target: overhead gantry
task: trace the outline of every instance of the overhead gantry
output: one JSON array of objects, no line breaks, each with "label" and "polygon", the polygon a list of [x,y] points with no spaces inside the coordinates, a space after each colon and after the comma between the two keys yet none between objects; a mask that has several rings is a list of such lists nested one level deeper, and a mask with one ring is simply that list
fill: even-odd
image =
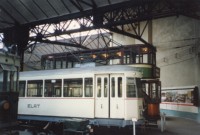
[{"label": "overhead gantry", "polygon": [[[165,17],[182,15],[194,18],[199,19],[199,9],[200,2],[196,0],[189,1],[185,0],[178,1],[168,0],[117,0],[119,1],[111,0],[104,1],[92,0],[87,1],[85,0],[66,1],[60,0],[56,2],[52,0],[39,1],[33,0],[28,1],[18,0],[20,1],[3,0],[0,5],[1,12],[0,17],[2,18],[0,21],[0,30],[3,34],[1,41],[8,47],[14,44],[18,46],[18,52],[22,59],[21,65],[23,62],[23,58],[24,52],[28,49],[32,53],[36,46],[40,43],[62,45],[62,46],[73,47],[83,49],[94,49],[83,45],[84,41],[90,36],[88,31],[96,29],[103,29],[130,37],[138,40],[145,44],[151,44],[151,37],[146,41],[143,36],[145,30],[147,27],[151,33],[151,20]],[[106,38],[102,32],[97,33],[104,43],[108,44],[115,41],[111,39],[107,42]],[[86,34],[83,38],[75,39],[72,35],[78,32],[86,32]],[[69,35],[71,41],[67,41],[63,38],[59,39],[64,35]],[[76,27],[71,27],[75,21],[79,25]],[[97,43],[94,48],[97,49],[101,47]],[[141,22],[145,22],[145,25],[141,25]],[[150,32],[148,36],[152,36]],[[109,47],[107,44],[105,47]]]}]

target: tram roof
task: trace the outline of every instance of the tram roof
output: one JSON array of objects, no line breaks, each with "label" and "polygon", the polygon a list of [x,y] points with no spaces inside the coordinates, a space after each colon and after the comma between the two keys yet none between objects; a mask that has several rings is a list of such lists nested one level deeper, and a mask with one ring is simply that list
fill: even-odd
[{"label": "tram roof", "polygon": [[133,73],[137,73],[134,75],[141,76],[141,74],[138,69],[139,68],[134,67],[130,65],[125,65],[127,66],[121,65],[108,65],[110,66],[106,66],[88,67],[81,67],[65,69],[58,69],[50,70],[46,70],[30,71],[20,72],[20,78],[22,79],[26,77],[31,77],[48,76],[52,76],[57,77],[55,76],[69,75],[86,74],[90,75],[93,74],[98,74],[121,73],[128,73],[132,72]]}]

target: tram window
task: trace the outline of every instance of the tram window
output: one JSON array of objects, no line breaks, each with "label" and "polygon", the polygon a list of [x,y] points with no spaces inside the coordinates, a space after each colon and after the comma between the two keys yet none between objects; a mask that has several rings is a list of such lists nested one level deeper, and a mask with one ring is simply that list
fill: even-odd
[{"label": "tram window", "polygon": [[155,83],[151,83],[151,87],[152,93],[151,98],[156,98],[157,97],[156,88],[156,84]]},{"label": "tram window", "polygon": [[60,69],[62,65],[61,66],[61,61],[60,60],[56,60],[55,64],[56,63],[55,67],[56,65],[56,69]]},{"label": "tram window", "polygon": [[19,81],[19,97],[25,97],[25,90],[26,86],[25,88],[26,84],[26,81]]},{"label": "tram window", "polygon": [[85,92],[85,97],[93,97],[93,79],[91,78],[85,78],[85,88],[84,86],[85,90],[84,88]]},{"label": "tram window", "polygon": [[61,79],[53,79],[51,80],[45,80],[45,87],[44,96],[47,97],[61,97],[61,89],[62,83]]},{"label": "tram window", "polygon": [[139,55],[136,55],[136,63],[139,63]]},{"label": "tram window", "polygon": [[136,55],[136,63],[143,63],[143,55],[139,54],[140,55]]},{"label": "tram window", "polygon": [[111,90],[111,96],[114,97],[115,97],[115,78],[113,76],[111,79],[111,88],[112,92]]},{"label": "tram window", "polygon": [[66,61],[63,60],[62,63],[62,67],[64,70],[67,66]]},{"label": "tram window", "polygon": [[16,91],[17,89],[17,72],[13,71],[9,71],[11,72],[8,72],[8,77],[9,75],[8,79],[7,88],[11,91]]},{"label": "tram window", "polygon": [[64,97],[82,97],[83,93],[83,83],[82,78],[78,79],[64,79]]},{"label": "tram window", "polygon": [[118,77],[118,97],[122,97],[122,77]]},{"label": "tram window", "polygon": [[68,68],[72,68],[73,67],[73,63],[69,61],[68,60],[67,67]]},{"label": "tram window", "polygon": [[136,97],[136,90],[135,79],[133,78],[127,78],[127,93],[126,91],[127,97]]},{"label": "tram window", "polygon": [[50,60],[46,60],[45,63],[45,69],[51,69],[51,61]]},{"label": "tram window", "polygon": [[108,87],[108,81],[106,77],[104,79],[104,97],[107,97]]},{"label": "tram window", "polygon": [[101,97],[101,88],[102,90],[101,85],[101,78],[97,78],[97,97]]},{"label": "tram window", "polygon": [[54,62],[51,58],[50,60],[46,60],[45,69],[53,69],[54,65]]},{"label": "tram window", "polygon": [[124,62],[125,64],[129,64],[130,62],[130,54],[126,54],[124,57]]},{"label": "tram window", "polygon": [[41,80],[31,80],[33,81],[28,81],[27,85],[28,83],[27,88],[27,96],[30,97],[42,97],[42,95],[43,91],[42,93],[43,87],[43,81]]},{"label": "tram window", "polygon": [[143,54],[143,63],[148,63],[148,54]]}]

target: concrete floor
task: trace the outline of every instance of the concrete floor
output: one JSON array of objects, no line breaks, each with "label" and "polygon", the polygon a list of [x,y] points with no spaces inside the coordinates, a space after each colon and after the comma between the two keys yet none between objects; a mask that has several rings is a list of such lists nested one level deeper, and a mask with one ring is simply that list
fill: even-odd
[{"label": "concrete floor", "polygon": [[200,135],[200,123],[198,123],[192,120],[182,118],[172,117],[167,117],[166,126],[166,130],[163,132],[160,131],[160,126],[159,129],[147,129],[144,134],[145,135]]},{"label": "concrete floor", "polygon": [[[182,118],[172,117],[167,117],[166,120],[166,130],[163,132],[161,132],[160,123],[160,121],[158,122],[159,126],[158,128],[150,128],[142,129],[137,129],[136,134],[137,135],[200,135],[200,123],[198,123],[192,120]],[[101,127],[97,127],[95,131],[94,135],[114,135],[112,134],[119,135],[133,135],[133,132],[131,128],[113,128]]]},{"label": "concrete floor", "polygon": [[[153,128],[137,129],[136,131],[136,135],[200,135],[200,123],[198,123],[192,120],[182,118],[172,117],[167,117],[166,120],[166,130],[163,132],[161,132],[160,124],[160,120],[158,123],[158,128]],[[133,135],[133,131],[132,126],[130,127],[123,128],[115,127],[95,127],[95,132],[92,134],[95,135]],[[33,135],[32,133],[26,130],[25,131],[15,132],[13,134],[9,132],[2,133],[0,130],[0,135]],[[37,134],[33,134],[36,135],[46,135],[43,133],[39,133]],[[57,134],[50,133],[47,135],[55,135]],[[71,134],[69,135],[73,135],[75,134]]]}]

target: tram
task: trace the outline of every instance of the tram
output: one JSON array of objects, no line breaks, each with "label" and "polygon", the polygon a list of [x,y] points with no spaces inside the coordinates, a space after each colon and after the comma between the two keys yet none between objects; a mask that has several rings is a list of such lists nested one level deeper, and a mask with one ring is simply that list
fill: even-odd
[{"label": "tram", "polygon": [[19,116],[17,117],[22,120],[32,120],[49,121],[56,122],[64,120],[67,118],[82,118],[89,119],[91,124],[115,126],[124,126],[132,124],[132,118],[135,118],[139,120],[143,119],[143,100],[141,90],[141,85],[140,80],[142,76],[141,73],[132,66],[112,65],[114,66],[85,67],[81,68],[64,69],[54,70],[33,71],[21,72],[19,84],[20,94],[18,112]]},{"label": "tram", "polygon": [[[155,56],[156,49],[152,46],[146,45],[129,45],[122,47],[114,47],[104,50],[98,50],[78,52],[75,57],[70,54],[51,54],[43,56],[41,64],[44,70],[20,72],[19,85],[19,97],[18,120],[28,122],[46,122],[57,123],[71,119],[87,119],[91,125],[126,127],[133,124],[133,119],[137,120],[136,124],[144,123],[144,121],[157,121],[160,117],[159,113],[160,93],[161,85],[159,79],[159,68],[156,67]],[[78,61],[77,58],[81,58]]]},{"label": "tram", "polygon": [[17,118],[18,112],[17,114],[18,108],[18,77],[19,73],[20,59],[15,55],[7,53],[1,52],[0,53],[0,129],[12,127],[17,125]]}]

